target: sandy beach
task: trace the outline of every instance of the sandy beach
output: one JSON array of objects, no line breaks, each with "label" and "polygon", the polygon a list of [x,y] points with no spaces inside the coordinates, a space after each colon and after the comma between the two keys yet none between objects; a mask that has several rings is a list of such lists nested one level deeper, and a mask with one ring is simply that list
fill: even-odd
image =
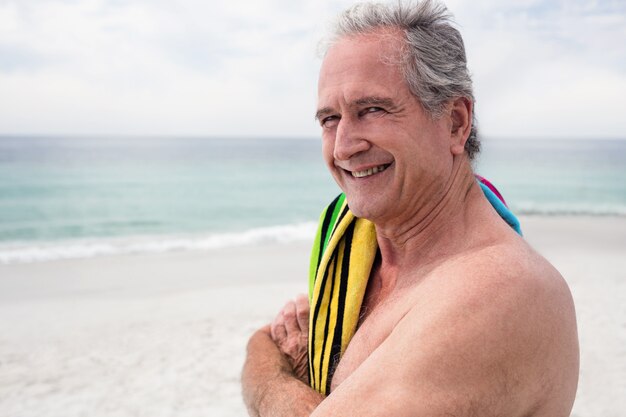
[{"label": "sandy beach", "polygon": [[[308,241],[282,245],[248,246],[216,250],[118,256],[0,266],[0,417],[148,416],[198,416],[233,417],[247,415],[240,396],[239,377],[248,336],[258,327],[269,321],[287,299],[307,289]],[[581,370],[578,394],[572,417],[626,417],[626,217],[527,217],[521,219],[526,239],[556,266],[569,283],[576,303],[581,349]]]}]

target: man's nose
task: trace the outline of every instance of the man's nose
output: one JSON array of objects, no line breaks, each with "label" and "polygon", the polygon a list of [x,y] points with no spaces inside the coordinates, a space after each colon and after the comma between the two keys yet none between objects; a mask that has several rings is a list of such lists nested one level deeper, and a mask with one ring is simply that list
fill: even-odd
[{"label": "man's nose", "polygon": [[361,152],[368,150],[371,146],[369,142],[365,137],[364,134],[359,127],[357,122],[344,117],[339,122],[336,132],[333,155],[336,160],[348,160],[352,157]]}]

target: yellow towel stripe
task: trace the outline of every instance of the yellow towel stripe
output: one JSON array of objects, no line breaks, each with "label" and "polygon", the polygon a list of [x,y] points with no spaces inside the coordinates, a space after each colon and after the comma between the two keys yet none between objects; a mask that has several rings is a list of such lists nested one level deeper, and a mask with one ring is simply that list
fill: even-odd
[{"label": "yellow towel stripe", "polygon": [[364,219],[357,219],[355,229],[350,259],[347,293],[345,304],[345,313],[342,340],[341,356],[355,332],[359,321],[362,303],[366,290],[368,281],[375,258],[378,247],[376,239],[375,227],[371,222]]}]

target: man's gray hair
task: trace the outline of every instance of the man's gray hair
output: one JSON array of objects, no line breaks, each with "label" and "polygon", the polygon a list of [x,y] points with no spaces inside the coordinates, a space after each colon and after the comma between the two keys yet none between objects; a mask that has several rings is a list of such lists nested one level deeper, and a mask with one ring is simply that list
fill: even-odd
[{"label": "man's gray hair", "polygon": [[[472,83],[467,66],[464,44],[460,33],[454,26],[451,15],[445,6],[437,1],[429,0],[414,3],[399,1],[393,4],[371,3],[360,3],[346,10],[338,16],[327,42],[327,47],[344,37],[367,34],[383,29],[401,29],[405,35],[402,56],[400,64],[406,81],[410,89],[430,115],[435,118],[442,115],[449,100],[459,97],[464,97],[474,102]],[[480,150],[474,116],[471,131],[464,147],[471,161]]]}]

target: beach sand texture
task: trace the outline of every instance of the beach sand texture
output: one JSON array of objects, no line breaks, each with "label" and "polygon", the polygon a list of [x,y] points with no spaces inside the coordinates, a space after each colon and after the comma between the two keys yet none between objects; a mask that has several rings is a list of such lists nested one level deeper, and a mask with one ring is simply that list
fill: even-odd
[{"label": "beach sand texture", "polygon": [[[288,298],[307,290],[308,242],[285,245],[250,246],[217,250],[121,256],[0,266],[0,417],[149,416],[199,416],[231,417],[247,415],[241,399],[239,377],[248,336],[257,328],[269,321]],[[527,240],[557,267],[569,283],[576,303],[581,349],[581,373],[578,394],[572,417],[626,417],[626,217],[525,217],[521,220]]]}]

